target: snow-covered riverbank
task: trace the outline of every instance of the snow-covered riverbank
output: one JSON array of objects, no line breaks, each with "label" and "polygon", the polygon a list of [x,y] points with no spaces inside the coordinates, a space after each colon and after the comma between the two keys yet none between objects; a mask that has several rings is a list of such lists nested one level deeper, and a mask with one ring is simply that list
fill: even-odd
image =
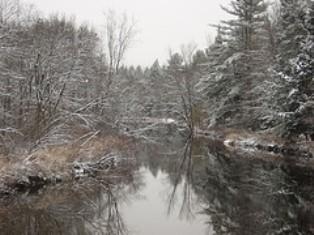
[{"label": "snow-covered riverbank", "polygon": [[[309,141],[289,142],[285,139],[277,137],[268,133],[256,133],[242,130],[232,129],[218,129],[213,130],[197,130],[197,136],[204,136],[212,140],[221,142],[222,144],[227,150],[241,152],[247,154],[253,155],[257,153],[262,153],[274,155],[282,157],[287,156],[294,158],[301,161],[305,160],[308,161],[314,157],[314,142]],[[314,159],[313,161],[313,168],[314,166]]]},{"label": "snow-covered riverbank", "polygon": [[98,137],[86,143],[76,143],[72,145],[56,146],[38,150],[28,155],[22,156],[1,156],[0,161],[0,194],[4,195],[13,194],[19,191],[24,191],[35,190],[49,184],[55,184],[61,182],[66,182],[84,177],[109,177],[127,173],[127,171],[134,159],[130,156],[131,152],[126,150],[131,148],[131,141],[124,137],[114,136],[108,136],[106,137]]}]

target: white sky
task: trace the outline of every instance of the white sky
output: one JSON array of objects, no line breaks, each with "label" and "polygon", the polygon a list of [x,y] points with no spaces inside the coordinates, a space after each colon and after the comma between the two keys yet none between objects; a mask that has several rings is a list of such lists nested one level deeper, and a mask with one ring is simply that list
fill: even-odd
[{"label": "white sky", "polygon": [[226,5],[231,0],[25,0],[26,2],[34,4],[40,10],[46,14],[60,12],[70,16],[75,15],[78,22],[82,22],[91,24],[100,29],[104,18],[103,12],[110,8],[122,13],[126,12],[136,19],[139,32],[137,39],[133,46],[127,53],[125,63],[129,65],[151,65],[157,57],[161,63],[165,62],[168,57],[168,52],[170,48],[177,50],[183,44],[194,42],[201,48],[207,47],[207,35],[210,33],[212,40],[216,31],[207,25],[217,23],[222,19],[226,17],[226,13],[220,9],[220,5]]}]

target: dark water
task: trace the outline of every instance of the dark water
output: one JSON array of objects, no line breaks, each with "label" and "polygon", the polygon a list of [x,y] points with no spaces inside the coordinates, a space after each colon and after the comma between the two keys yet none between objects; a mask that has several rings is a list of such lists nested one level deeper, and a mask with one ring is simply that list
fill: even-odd
[{"label": "dark water", "polygon": [[170,235],[235,234],[243,235],[268,234],[314,234],[314,177],[311,171],[297,168],[292,163],[284,161],[269,162],[250,157],[244,157],[228,151],[219,143],[210,143],[206,141],[174,141],[170,139],[157,145],[139,144],[136,153],[138,163],[134,168],[131,176],[118,178],[111,183],[94,179],[86,179],[70,184],[46,188],[35,194],[26,194],[10,200],[3,200],[0,204],[0,234],[97,234],[116,235],[125,234],[152,235],[157,234]]}]

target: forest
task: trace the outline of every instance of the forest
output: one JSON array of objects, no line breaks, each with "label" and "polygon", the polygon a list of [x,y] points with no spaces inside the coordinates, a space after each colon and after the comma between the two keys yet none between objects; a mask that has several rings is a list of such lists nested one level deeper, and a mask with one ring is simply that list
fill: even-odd
[{"label": "forest", "polygon": [[[135,39],[140,36],[135,21],[126,15],[108,9],[104,15],[104,30],[100,32],[90,25],[77,23],[74,18],[59,14],[44,16],[35,6],[16,0],[0,0],[0,173],[0,194],[10,194],[12,189],[19,191],[52,183],[79,177],[84,174],[95,176],[95,172],[106,169],[106,174],[128,174],[133,161],[129,159],[116,169],[115,159],[129,154],[138,140],[154,144],[176,132],[182,138],[192,139],[203,138],[222,142],[228,147],[245,149],[249,148],[273,154],[291,155],[294,162],[299,160],[306,166],[314,167],[310,159],[314,153],[314,0],[281,0],[268,2],[263,0],[231,0],[229,5],[221,7],[231,17],[216,24],[211,24],[217,31],[214,41],[206,48],[199,49],[193,42],[182,45],[178,51],[169,50],[167,63],[160,63],[158,59],[150,66],[125,66],[124,59]],[[186,152],[193,151],[187,147]]]},{"label": "forest", "polygon": [[0,92],[1,107],[0,131],[2,151],[8,152],[20,146],[30,148],[70,141],[74,135],[73,130],[96,131],[101,127],[105,132],[116,127],[126,119],[136,119],[145,117],[173,119],[191,130],[196,127],[203,129],[222,127],[268,132],[297,142],[301,137],[312,141],[314,132],[313,107],[313,1],[282,1],[276,4],[267,4],[263,1],[232,1],[230,5],[223,9],[234,17],[212,27],[217,27],[217,35],[213,44],[203,50],[196,50],[196,46],[191,43],[182,46],[180,52],[170,52],[167,64],[159,65],[158,60],[149,68],[123,66],[122,61],[136,33],[135,24],[125,15],[120,16],[109,10],[106,16],[106,35],[101,35],[88,25],[79,25],[65,16],[56,15],[43,19],[35,8],[14,0],[1,1],[0,16],[1,28],[1,88]]}]

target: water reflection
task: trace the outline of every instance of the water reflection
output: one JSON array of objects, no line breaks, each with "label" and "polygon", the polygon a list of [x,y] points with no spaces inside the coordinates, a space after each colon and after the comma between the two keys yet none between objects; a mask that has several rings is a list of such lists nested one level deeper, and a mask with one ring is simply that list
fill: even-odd
[{"label": "water reflection", "polygon": [[[175,234],[182,235],[189,235],[194,234],[203,235],[207,231],[206,220],[206,216],[200,214],[192,220],[188,220],[185,218],[180,218],[179,215],[181,208],[181,202],[183,199],[183,193],[184,189],[183,184],[178,185],[177,189],[176,200],[177,203],[173,203],[173,207],[171,209],[171,214],[167,214],[167,207],[169,196],[169,192],[171,192],[172,186],[168,178],[167,173],[160,170],[158,170],[156,176],[151,173],[148,168],[142,167],[139,171],[145,179],[145,186],[141,192],[142,197],[138,200],[134,200],[131,204],[125,207],[122,211],[130,233],[136,235],[145,235],[149,234],[156,235],[162,234],[169,235]],[[198,204],[198,212],[202,209]],[[196,204],[194,208],[196,210]]]},{"label": "water reflection", "polygon": [[134,167],[133,174],[127,177],[122,177],[111,183],[97,179],[85,179],[81,182],[54,187],[50,187],[32,195],[22,195],[17,198],[0,202],[0,234],[104,234],[108,235],[141,234],[185,235],[196,234],[233,234],[237,235],[282,234],[314,234],[314,193],[314,176],[312,171],[308,169],[302,169],[288,161],[265,161],[252,155],[245,157],[237,153],[225,149],[221,143],[198,139],[184,141],[177,138],[154,144],[138,144],[136,155],[139,163]]},{"label": "water reflection", "polygon": [[134,234],[163,234],[167,235],[178,234],[182,235],[199,234],[211,234],[206,223],[206,216],[201,213],[202,209],[202,204],[198,196],[193,189],[192,168],[194,160],[191,153],[195,150],[191,140],[184,142],[181,141],[175,142],[164,141],[162,145],[140,145],[137,155],[140,163],[140,172],[142,172],[146,183],[142,193],[144,200],[132,203],[131,211],[128,213],[131,218],[131,225],[135,230]]},{"label": "water reflection", "polygon": [[[193,186],[192,163],[192,149],[193,151],[192,139],[189,139],[186,143],[184,147],[182,152],[182,156],[176,164],[178,166],[175,171],[177,175],[173,183],[173,188],[169,197],[168,214],[170,214],[175,204],[176,194],[181,181],[183,186],[182,195],[182,200],[181,204],[180,213],[179,212],[180,217],[184,216],[188,219],[192,219],[194,216],[192,207],[193,195],[192,184]],[[179,154],[180,156],[180,151]]]},{"label": "water reflection", "polygon": [[[252,153],[248,157],[228,150],[219,142],[203,141],[198,139],[176,146],[176,151],[165,144],[164,148],[149,149],[151,154],[146,163],[153,173],[159,169],[166,173],[171,186],[168,193],[169,197],[165,206],[169,213],[178,213],[179,217],[191,220],[200,220],[198,206],[203,207],[202,213],[207,216],[208,234],[264,234],[314,234],[314,197],[312,193],[314,188],[314,176],[312,170],[300,168],[289,160],[289,156],[285,156],[282,160],[266,161]],[[179,212],[172,208],[180,203]],[[179,193],[178,189],[179,185],[183,188]]]},{"label": "water reflection", "polygon": [[185,141],[169,144],[169,142],[165,142],[162,148],[155,146],[147,146],[141,147],[142,156],[140,158],[140,162],[156,176],[156,172],[162,171],[169,185],[165,193],[167,196],[163,206],[167,208],[167,214],[176,216],[183,220],[193,222],[194,220],[201,219],[199,215],[201,211],[200,209],[203,205],[202,200],[201,201],[202,195],[196,192],[201,187],[202,180],[199,176],[205,173],[207,156],[203,154],[206,153],[206,145],[202,142],[198,140],[189,139]]},{"label": "water reflection", "polygon": [[6,234],[10,235],[15,234],[86,234],[94,234],[117,235],[127,234],[127,230],[123,218],[120,213],[120,204],[125,202],[141,188],[140,180],[121,182],[114,186],[107,183],[103,183],[89,179],[88,182],[86,180],[72,184],[62,185],[46,189],[32,195],[23,195],[10,201],[4,201],[1,203],[0,216],[0,228],[1,234]]},{"label": "water reflection", "polygon": [[307,216],[304,212],[310,208],[309,206],[313,201],[305,202],[308,193],[310,195],[313,188],[312,178],[304,175],[302,170],[295,171],[295,166],[289,165],[284,162],[275,163],[266,162],[261,160],[242,158],[233,153],[229,153],[221,146],[212,151],[209,147],[209,159],[206,180],[204,184],[204,190],[200,193],[204,194],[207,205],[205,213],[209,215],[213,226],[217,234],[312,234],[311,224],[306,224]]}]

